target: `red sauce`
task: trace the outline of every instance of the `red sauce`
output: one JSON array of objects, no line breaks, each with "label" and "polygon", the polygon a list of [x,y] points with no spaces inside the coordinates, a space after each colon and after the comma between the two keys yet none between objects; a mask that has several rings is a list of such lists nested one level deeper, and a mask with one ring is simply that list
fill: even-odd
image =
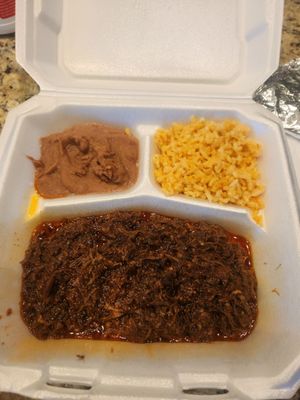
[{"label": "red sauce", "polygon": [[247,255],[247,257],[245,257],[245,264],[250,270],[253,266],[253,262],[252,257],[251,246],[249,241],[243,237],[239,235],[234,235],[236,234],[229,233],[230,241],[234,243],[236,243],[245,250],[245,252]]}]

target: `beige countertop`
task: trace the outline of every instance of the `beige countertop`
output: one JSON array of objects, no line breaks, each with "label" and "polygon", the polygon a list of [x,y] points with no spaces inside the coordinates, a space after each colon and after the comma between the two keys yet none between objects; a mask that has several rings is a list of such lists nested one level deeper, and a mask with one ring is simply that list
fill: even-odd
[{"label": "beige countertop", "polygon": [[[23,102],[40,91],[37,85],[23,69],[17,63],[15,57],[15,40],[13,36],[9,37],[0,37],[0,80],[1,84],[0,95],[0,131],[4,123],[7,112],[17,105]],[[300,57],[300,0],[285,0],[285,4],[283,30],[280,63],[282,64],[287,62],[294,58]],[[11,394],[0,393],[0,400],[25,400],[24,397]],[[300,390],[293,399],[300,400]]]}]

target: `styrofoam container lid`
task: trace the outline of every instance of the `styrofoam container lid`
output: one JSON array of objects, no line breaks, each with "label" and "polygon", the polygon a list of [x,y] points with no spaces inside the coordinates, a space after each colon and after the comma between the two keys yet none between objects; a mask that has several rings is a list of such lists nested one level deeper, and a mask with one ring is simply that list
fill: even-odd
[{"label": "styrofoam container lid", "polygon": [[157,0],[153,1],[141,0],[77,0],[17,1],[17,58],[21,64],[39,84],[41,88],[46,90],[89,91],[116,91],[120,94],[137,92],[229,97],[233,96],[250,97],[255,90],[278,66],[283,9],[283,0]]}]

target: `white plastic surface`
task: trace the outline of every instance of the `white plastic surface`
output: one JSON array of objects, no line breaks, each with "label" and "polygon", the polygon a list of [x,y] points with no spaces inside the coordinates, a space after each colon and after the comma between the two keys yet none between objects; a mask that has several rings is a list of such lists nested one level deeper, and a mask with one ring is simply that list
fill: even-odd
[{"label": "white plastic surface", "polygon": [[287,139],[288,145],[290,152],[297,181],[298,189],[300,188],[300,143],[299,139],[297,139],[287,134]]},{"label": "white plastic surface", "polygon": [[[152,99],[142,98],[128,100],[112,98],[102,99],[92,96],[49,96],[39,95],[11,113],[0,139],[0,206],[1,210],[0,239],[0,314],[4,316],[0,321],[0,338],[5,344],[0,346],[0,389],[20,393],[37,398],[57,399],[62,398],[104,398],[136,396],[140,398],[192,398],[190,393],[201,394],[201,399],[212,398],[202,394],[225,389],[230,393],[218,395],[218,399],[227,398],[246,399],[289,398],[299,385],[300,349],[300,320],[296,316],[300,306],[299,284],[300,236],[296,199],[287,161],[286,144],[280,125],[261,107],[249,101],[237,105],[233,100]],[[115,208],[126,209],[142,208],[194,219],[203,219],[219,223],[233,231],[244,235],[251,241],[258,282],[259,317],[256,328],[249,338],[240,343],[134,345],[125,343],[76,340],[38,341],[31,336],[20,319],[18,306],[20,289],[21,261],[28,242],[31,230],[40,220],[70,215],[105,212]],[[165,197],[154,182],[151,170],[152,139],[156,128],[177,120],[186,120],[191,114],[215,118],[234,117],[249,124],[264,147],[261,169],[267,186],[266,196],[265,227],[259,228],[244,211],[233,207],[224,207],[202,201],[196,201],[181,197]],[[39,156],[39,137],[63,129],[75,123],[98,120],[117,123],[130,127],[140,141],[141,154],[139,179],[135,187],[122,194],[74,196],[63,199],[41,201],[38,216],[27,222],[25,215],[33,188],[34,168],[25,155]],[[7,318],[4,311],[10,306],[14,313]],[[85,355],[85,360],[78,360],[76,354]],[[271,290],[275,288],[279,291],[279,296]]]},{"label": "white plastic surface", "polygon": [[138,92],[209,96],[238,96],[251,97],[253,92],[278,66],[282,20],[283,0],[154,0],[109,0],[19,0],[17,4],[17,59],[44,90],[76,91],[75,90],[127,93]]}]

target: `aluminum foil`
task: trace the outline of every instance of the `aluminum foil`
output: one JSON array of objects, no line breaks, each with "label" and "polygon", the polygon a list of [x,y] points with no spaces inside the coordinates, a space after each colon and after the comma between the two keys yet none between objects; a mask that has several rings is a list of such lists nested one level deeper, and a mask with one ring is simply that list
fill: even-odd
[{"label": "aluminum foil", "polygon": [[286,64],[279,67],[254,93],[253,98],[255,101],[261,104],[273,113],[280,118],[287,133],[299,139],[300,141],[300,58],[297,58]]}]

